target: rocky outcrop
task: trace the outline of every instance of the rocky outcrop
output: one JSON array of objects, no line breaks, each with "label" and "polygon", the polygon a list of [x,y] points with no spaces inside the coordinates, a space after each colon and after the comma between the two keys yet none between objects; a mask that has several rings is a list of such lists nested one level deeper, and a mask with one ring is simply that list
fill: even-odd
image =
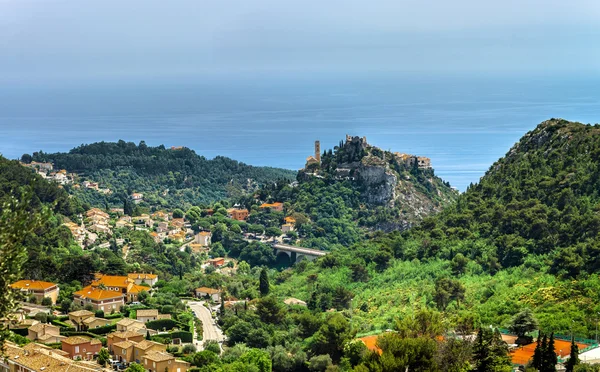
[{"label": "rocky outcrop", "polygon": [[377,205],[388,205],[393,207],[396,197],[395,193],[398,182],[398,177],[385,166],[366,166],[362,165],[357,168],[356,172],[358,180],[364,188],[364,198],[367,203]]}]

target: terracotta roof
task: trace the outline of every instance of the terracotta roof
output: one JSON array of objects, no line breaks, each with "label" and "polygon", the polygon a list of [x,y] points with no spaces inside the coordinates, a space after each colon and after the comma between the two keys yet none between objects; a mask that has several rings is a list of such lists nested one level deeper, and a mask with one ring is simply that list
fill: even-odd
[{"label": "terracotta roof", "polygon": [[194,290],[197,292],[201,292],[209,294],[213,294],[220,293],[222,292],[220,290],[206,287],[201,287]]},{"label": "terracotta roof", "polygon": [[83,320],[83,323],[87,324],[92,323],[95,321],[99,321],[107,323],[110,323],[110,321],[106,319],[102,318],[97,318],[93,316],[88,318],[87,318]]},{"label": "terracotta roof", "polygon": [[6,356],[11,362],[25,367],[30,370],[36,371],[53,372],[84,372],[97,371],[96,367],[89,367],[80,362],[76,362],[64,356],[64,353],[60,350],[54,350],[38,344],[29,344],[22,348],[10,342],[6,342]]},{"label": "terracotta roof", "polygon": [[41,291],[46,290],[57,285],[54,283],[49,282],[34,280],[21,280],[9,285],[13,288],[18,289],[24,289],[28,290]]},{"label": "terracotta roof", "polygon": [[146,350],[153,346],[160,346],[165,345],[160,343],[144,339],[135,345],[137,349],[138,348],[144,350]]},{"label": "terracotta roof", "polygon": [[138,322],[137,320],[130,318],[123,318],[116,323],[118,325],[124,326],[128,326],[136,322]]},{"label": "terracotta roof", "polygon": [[283,206],[283,203],[279,202],[274,202],[276,203],[264,203],[259,207],[262,208],[270,208]]},{"label": "terracotta roof", "polygon": [[115,287],[126,288],[129,283],[129,278],[126,276],[118,276],[102,275],[92,283],[92,286],[97,286],[103,283],[107,287]]},{"label": "terracotta roof", "polygon": [[59,329],[59,327],[54,326],[50,324],[38,323],[33,325],[28,329],[34,332],[38,333],[46,328],[50,328]]},{"label": "terracotta roof", "polygon": [[287,223],[288,223],[292,224],[296,222],[296,219],[294,217],[288,216],[289,217],[285,217],[286,224]]},{"label": "terracotta roof", "polygon": [[141,279],[148,280],[152,280],[157,278],[157,274],[137,273],[129,273],[128,276],[129,279],[134,279],[132,280]]},{"label": "terracotta roof", "polygon": [[201,231],[199,234],[199,235],[204,236],[210,236],[211,234],[211,232]]},{"label": "terracotta roof", "polygon": [[118,347],[122,349],[127,349],[134,346],[136,344],[130,341],[125,340],[114,344],[112,345]]},{"label": "terracotta roof", "polygon": [[135,315],[139,318],[140,317],[145,317],[158,316],[158,310],[156,309],[146,309],[142,310],[137,310],[137,314]]},{"label": "terracotta roof", "polygon": [[77,345],[86,343],[95,344],[101,343],[101,341],[97,339],[92,339],[81,336],[73,336],[69,337],[65,338],[67,339],[62,340],[62,342],[70,345]]},{"label": "terracotta roof", "polygon": [[86,316],[93,316],[94,314],[94,313],[87,310],[77,310],[79,311],[74,311],[67,314],[70,315],[77,317]]},{"label": "terracotta roof", "polygon": [[109,290],[105,289],[105,290],[101,289],[98,287],[87,286],[81,290],[73,293],[82,298],[88,298],[94,300],[101,300],[117,298],[122,298],[123,294],[119,291]]},{"label": "terracotta roof", "polygon": [[130,285],[127,290],[127,293],[137,294],[143,291],[147,291],[146,292],[150,290],[150,288],[148,287],[135,284],[130,284]]},{"label": "terracotta roof", "polygon": [[152,351],[144,355],[144,358],[156,362],[160,362],[174,359],[174,356],[168,353],[164,352],[154,351]]},{"label": "terracotta roof", "polygon": [[126,339],[134,337],[142,336],[141,334],[133,331],[124,331],[120,332],[114,332],[108,335],[107,337],[110,338],[116,337],[122,339]]}]

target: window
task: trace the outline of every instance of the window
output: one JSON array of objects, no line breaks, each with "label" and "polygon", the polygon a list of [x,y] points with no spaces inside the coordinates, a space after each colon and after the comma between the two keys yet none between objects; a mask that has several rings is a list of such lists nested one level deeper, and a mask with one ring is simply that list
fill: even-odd
[{"label": "window", "polygon": [[156,364],[157,363],[153,362],[153,368],[156,368]]},{"label": "window", "polygon": [[123,355],[127,354],[126,353],[126,349],[123,349],[122,352]]},{"label": "window", "polygon": [[79,346],[75,346],[75,353],[79,353]]}]

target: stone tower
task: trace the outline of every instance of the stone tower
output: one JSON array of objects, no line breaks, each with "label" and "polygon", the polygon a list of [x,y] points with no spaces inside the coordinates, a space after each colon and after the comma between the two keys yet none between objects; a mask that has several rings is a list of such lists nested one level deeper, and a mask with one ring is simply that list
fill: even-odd
[{"label": "stone tower", "polygon": [[321,160],[321,154],[320,145],[320,141],[316,140],[318,141],[315,141],[315,158],[320,164]]}]

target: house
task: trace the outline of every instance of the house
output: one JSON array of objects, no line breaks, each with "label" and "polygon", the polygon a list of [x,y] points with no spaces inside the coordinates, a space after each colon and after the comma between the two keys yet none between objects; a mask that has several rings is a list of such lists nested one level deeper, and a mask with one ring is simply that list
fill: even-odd
[{"label": "house", "polygon": [[170,239],[181,243],[185,241],[186,235],[184,231],[180,231],[180,232],[170,235],[169,236]]},{"label": "house", "polygon": [[157,320],[158,316],[158,310],[156,309],[145,309],[141,310],[137,310],[136,317],[137,320],[144,323],[151,321]]},{"label": "house", "polygon": [[127,341],[123,341],[113,344],[113,351],[116,359],[120,361],[129,363],[133,362],[140,363],[144,355],[153,351],[166,352],[166,345],[148,340],[143,340],[139,342]]},{"label": "house", "polygon": [[59,294],[59,287],[54,283],[42,281],[32,280],[20,280],[10,285],[11,288],[24,292],[28,295],[34,295],[37,303],[41,303],[44,298],[50,298],[53,305],[56,304],[57,299]]},{"label": "house", "polygon": [[263,204],[258,208],[263,209],[269,209],[272,211],[283,211],[283,203],[279,202],[274,202],[276,203],[265,203]]},{"label": "house", "polygon": [[94,313],[91,312],[86,310],[79,310],[77,311],[69,312],[68,314],[69,320],[73,323],[75,327],[78,331],[83,330],[84,326],[84,320],[90,318],[94,317]]},{"label": "house", "polygon": [[174,356],[165,352],[157,351],[150,351],[142,357],[143,362],[142,365],[147,371],[154,372],[161,372],[165,371],[172,372],[186,372],[190,366],[190,364],[186,362],[180,360],[176,360]]},{"label": "house", "polygon": [[131,197],[134,202],[137,203],[141,202],[143,199],[143,194],[141,193],[132,193]]},{"label": "house", "polygon": [[98,371],[98,365],[88,364],[85,362],[74,361],[70,358],[68,353],[39,344],[31,343],[21,347],[11,342],[6,342],[5,347],[5,357],[0,358],[0,371],[5,372],[32,372],[36,371],[53,372],[89,372]]},{"label": "house", "polygon": [[221,292],[220,290],[206,287],[200,287],[195,290],[196,297],[201,298],[203,298],[209,296],[213,301],[218,302],[221,300]]},{"label": "house", "polygon": [[160,220],[164,220],[165,221],[169,219],[169,214],[164,212],[165,211],[156,211],[150,216],[154,219]]},{"label": "house", "polygon": [[128,318],[124,318],[116,323],[116,328],[117,332],[123,332],[132,331],[138,333],[146,334],[146,327],[144,323],[134,319]]},{"label": "house", "polygon": [[86,212],[86,217],[91,220],[96,221],[109,221],[109,214],[103,211],[98,208],[92,208]]},{"label": "house", "polygon": [[281,231],[284,233],[286,233],[294,230],[294,225],[285,223],[281,227]]},{"label": "house", "polygon": [[122,218],[115,223],[115,227],[118,228],[132,228],[133,226],[134,225],[130,222]]},{"label": "house", "polygon": [[140,342],[145,339],[145,335],[141,333],[133,331],[125,331],[123,332],[116,332],[110,333],[107,337],[107,348],[112,352],[113,350],[112,345],[123,341],[127,341]]},{"label": "house", "polygon": [[147,284],[152,287],[155,285],[158,280],[158,276],[156,274],[140,273],[130,273],[129,272],[128,277],[129,280],[133,280],[135,284],[139,285],[143,284]]},{"label": "house", "polygon": [[180,229],[184,227],[185,225],[185,223],[184,218],[173,218],[170,222],[170,226],[173,228],[178,228]]},{"label": "house", "polygon": [[128,302],[131,302],[138,301],[138,295],[142,292],[147,292],[151,291],[151,288],[133,283],[131,283],[127,290],[126,298]]},{"label": "house", "polygon": [[202,231],[195,235],[194,239],[194,243],[206,247],[210,246],[211,242],[211,238],[212,236],[211,232]]},{"label": "house", "polygon": [[294,217],[288,216],[286,218],[285,216],[285,220],[284,218],[286,224],[288,224],[295,225],[296,223],[296,219]]},{"label": "house", "polygon": [[111,208],[110,211],[112,213],[114,213],[118,215],[124,215],[124,209],[122,208]]},{"label": "house", "polygon": [[79,291],[73,293],[74,301],[77,304],[82,306],[91,305],[94,310],[101,310],[107,312],[114,310],[117,311],[125,304],[124,300],[124,296],[120,288],[115,287],[111,287],[104,289],[100,287],[95,287],[90,285]]},{"label": "house", "polygon": [[132,222],[135,224],[143,224],[147,227],[151,227],[152,226],[154,222],[153,221],[148,214],[143,214],[139,216],[132,217]]},{"label": "house", "polygon": [[159,314],[158,313],[157,320],[166,319],[172,319],[172,315],[170,314]]},{"label": "house", "polygon": [[62,342],[60,341],[66,337],[60,335],[60,328],[56,326],[49,324],[40,323],[33,325],[28,329],[28,333],[27,338],[32,341],[39,341],[42,343],[53,343]]},{"label": "house", "polygon": [[169,230],[169,223],[167,222],[159,222],[157,227],[156,232],[161,233],[168,232]]},{"label": "house", "polygon": [[69,354],[67,355],[72,359],[92,360],[94,356],[98,354],[102,346],[102,342],[98,339],[81,336],[72,336],[61,340],[61,349]]},{"label": "house", "polygon": [[225,263],[225,259],[221,257],[216,258],[210,259],[209,258],[208,263],[211,265],[215,267],[219,267],[224,265]]},{"label": "house", "polygon": [[105,224],[95,223],[88,227],[88,231],[92,231],[99,234],[101,233],[103,234],[112,235],[112,231],[110,227]]},{"label": "house", "polygon": [[191,249],[193,253],[197,253],[206,252],[210,249],[209,248],[200,244],[191,243],[187,245],[191,248]]},{"label": "house", "polygon": [[87,330],[111,325],[112,323],[111,321],[103,318],[90,317],[83,320],[84,329]]},{"label": "house", "polygon": [[240,221],[245,221],[248,217],[250,212],[246,209],[241,209],[233,208],[227,210],[229,218]]}]

